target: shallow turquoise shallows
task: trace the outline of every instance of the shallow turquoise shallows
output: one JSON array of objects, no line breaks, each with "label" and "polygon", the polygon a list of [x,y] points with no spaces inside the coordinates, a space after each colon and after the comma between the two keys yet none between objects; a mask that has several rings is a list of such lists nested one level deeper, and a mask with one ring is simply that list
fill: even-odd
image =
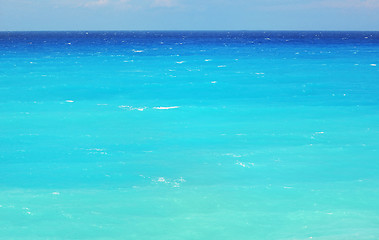
[{"label": "shallow turquoise shallows", "polygon": [[148,240],[379,240],[379,32],[0,32],[0,240],[61,240],[74,239],[103,240],[107,239]]}]

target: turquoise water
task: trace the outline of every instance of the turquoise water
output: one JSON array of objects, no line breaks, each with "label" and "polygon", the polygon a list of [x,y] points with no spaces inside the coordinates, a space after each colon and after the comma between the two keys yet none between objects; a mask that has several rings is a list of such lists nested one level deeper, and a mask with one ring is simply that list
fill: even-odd
[{"label": "turquoise water", "polygon": [[318,239],[322,240],[379,239],[379,32],[0,32],[0,239],[208,239],[271,239]]}]

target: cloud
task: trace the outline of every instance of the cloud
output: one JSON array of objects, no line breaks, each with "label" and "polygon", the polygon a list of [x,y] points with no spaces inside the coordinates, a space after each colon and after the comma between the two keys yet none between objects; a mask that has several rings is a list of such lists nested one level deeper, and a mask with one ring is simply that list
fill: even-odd
[{"label": "cloud", "polygon": [[87,1],[89,0],[85,0],[79,1],[81,0],[77,1],[76,2],[76,3],[78,7],[91,8],[107,7],[110,6],[116,8],[124,9],[125,8],[129,8],[132,6],[128,3],[132,0],[93,0]]},{"label": "cloud", "polygon": [[154,0],[152,4],[153,7],[172,7],[177,5],[176,1],[174,0]]},{"label": "cloud", "polygon": [[87,2],[83,4],[83,7],[96,7],[108,5],[111,2],[108,0],[96,0],[98,1],[93,1]]},{"label": "cloud", "polygon": [[269,4],[266,3],[261,5],[256,5],[254,9],[269,10],[267,11],[274,10],[282,11],[285,10],[299,10],[322,9],[363,9],[379,9],[379,0],[324,0],[304,1],[300,2],[295,0],[294,1],[288,0],[290,1],[277,2]]},{"label": "cloud", "polygon": [[94,9],[101,8],[113,8],[118,10],[122,10],[131,9],[137,10],[153,8],[161,7],[165,8],[178,7],[182,7],[182,5],[178,4],[178,0],[67,0],[63,1],[59,0],[53,0],[56,7],[67,6],[65,7],[82,8]]},{"label": "cloud", "polygon": [[125,7],[144,8],[148,8],[150,3],[150,7],[171,7],[178,6],[176,0],[158,0],[138,1],[139,2],[133,1],[131,5],[130,2],[133,0],[92,0],[90,1],[86,0],[85,2],[81,4],[82,7],[91,8],[95,7],[99,7],[112,6],[117,8],[121,7]]},{"label": "cloud", "polygon": [[347,0],[343,1],[339,0],[340,1],[325,1],[321,2],[323,6],[327,7],[340,8],[379,8],[379,0]]}]

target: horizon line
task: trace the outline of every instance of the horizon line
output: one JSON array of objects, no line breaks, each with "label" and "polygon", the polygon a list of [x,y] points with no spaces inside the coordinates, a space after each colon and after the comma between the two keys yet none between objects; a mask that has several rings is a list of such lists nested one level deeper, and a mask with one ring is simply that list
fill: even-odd
[{"label": "horizon line", "polygon": [[208,30],[148,30],[141,29],[137,30],[0,30],[0,32],[379,32],[379,30],[300,30],[247,30],[226,30],[228,29],[222,30],[216,30],[212,29]]}]

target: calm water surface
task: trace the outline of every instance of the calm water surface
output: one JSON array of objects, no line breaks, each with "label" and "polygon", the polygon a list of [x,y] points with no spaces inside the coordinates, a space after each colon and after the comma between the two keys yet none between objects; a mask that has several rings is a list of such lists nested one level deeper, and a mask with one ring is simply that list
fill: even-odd
[{"label": "calm water surface", "polygon": [[59,239],[218,240],[309,239],[334,240],[379,239],[379,32],[0,32],[0,239],[25,240]]}]

